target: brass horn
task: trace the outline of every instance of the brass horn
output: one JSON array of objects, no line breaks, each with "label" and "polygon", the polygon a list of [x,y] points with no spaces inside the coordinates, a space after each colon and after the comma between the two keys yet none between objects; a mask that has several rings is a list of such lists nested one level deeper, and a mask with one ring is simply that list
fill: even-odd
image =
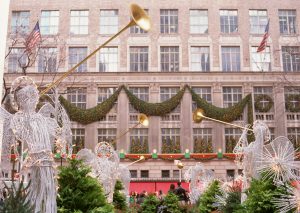
[{"label": "brass horn", "polygon": [[128,28],[132,26],[137,25],[141,28],[146,31],[150,30],[151,26],[151,21],[149,17],[145,11],[140,7],[136,4],[131,4],[130,6],[131,16],[132,20],[123,28],[117,33],[96,49],[85,58],[73,67],[66,72],[60,77],[55,81],[50,84],[47,88],[42,91],[41,91],[40,95],[43,95],[49,91],[50,89],[58,84],[70,74],[76,70],[79,66],[85,62],[94,55],[102,48]]},{"label": "brass horn", "polygon": [[238,125],[230,123],[215,119],[208,117],[204,115],[204,111],[205,110],[197,108],[199,109],[196,109],[193,113],[193,120],[195,123],[199,123],[204,119],[210,120],[213,121],[224,124],[236,127],[250,131],[254,132],[253,131],[253,129],[251,129]]},{"label": "brass horn", "polygon": [[139,125],[141,124],[142,125],[147,127],[149,124],[149,119],[147,115],[143,114],[139,114],[138,117],[138,123],[133,126],[125,131],[125,132],[122,133],[117,137],[116,138],[114,141],[116,141],[123,137],[125,135],[133,129],[134,129]]}]

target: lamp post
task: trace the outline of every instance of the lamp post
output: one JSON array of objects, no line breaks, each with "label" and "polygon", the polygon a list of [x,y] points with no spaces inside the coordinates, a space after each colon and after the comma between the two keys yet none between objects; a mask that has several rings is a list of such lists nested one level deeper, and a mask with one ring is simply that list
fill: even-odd
[{"label": "lamp post", "polygon": [[181,179],[182,175],[182,169],[184,168],[184,164],[179,160],[175,160],[174,163],[177,167],[179,170],[179,182],[181,182],[181,181],[182,177]]}]

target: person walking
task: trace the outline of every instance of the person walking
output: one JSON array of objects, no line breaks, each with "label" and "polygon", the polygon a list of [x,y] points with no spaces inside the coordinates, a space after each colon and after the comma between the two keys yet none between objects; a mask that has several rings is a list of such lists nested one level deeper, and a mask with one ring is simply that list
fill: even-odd
[{"label": "person walking", "polygon": [[182,205],[186,204],[187,200],[188,202],[187,196],[188,198],[187,193],[187,192],[183,187],[182,189],[181,182],[178,182],[177,185],[178,186],[175,191],[175,193],[178,197],[180,205],[181,204]]}]

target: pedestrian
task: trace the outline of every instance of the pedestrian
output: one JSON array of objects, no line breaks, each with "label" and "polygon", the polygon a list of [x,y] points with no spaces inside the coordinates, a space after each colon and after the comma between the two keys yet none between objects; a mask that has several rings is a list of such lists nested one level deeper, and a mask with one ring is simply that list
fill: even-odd
[{"label": "pedestrian", "polygon": [[178,186],[176,190],[175,189],[175,194],[178,196],[179,202],[182,206],[183,205],[188,201],[187,191],[183,188],[182,189],[181,182],[178,182],[177,185]]},{"label": "pedestrian", "polygon": [[162,191],[163,190],[159,190],[158,195],[159,196],[157,196],[160,201],[164,201],[163,200],[165,196]]},{"label": "pedestrian", "polygon": [[175,185],[173,184],[171,184],[169,189],[168,193],[175,193]]}]

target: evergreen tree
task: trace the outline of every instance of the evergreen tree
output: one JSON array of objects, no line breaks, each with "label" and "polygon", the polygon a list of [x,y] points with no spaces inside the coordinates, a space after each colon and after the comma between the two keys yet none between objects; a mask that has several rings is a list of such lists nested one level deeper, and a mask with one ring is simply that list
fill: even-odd
[{"label": "evergreen tree", "polygon": [[90,213],[107,213],[114,212],[112,206],[107,203],[101,186],[97,179],[93,178],[89,176],[91,169],[79,160],[74,159],[69,161],[69,166],[60,168],[58,183],[59,183],[58,197],[57,201],[58,207],[58,212],[63,213],[79,212]]},{"label": "evergreen tree", "polygon": [[12,181],[12,186],[10,189],[4,182],[6,188],[8,192],[8,196],[4,201],[3,205],[1,206],[0,204],[0,212],[3,213],[33,213],[34,211],[33,207],[31,205],[29,200],[27,200],[27,194],[28,196],[27,190],[30,184],[30,182],[27,187],[24,188],[24,186],[23,179],[19,184],[17,188],[13,179]]},{"label": "evergreen tree", "polygon": [[126,197],[125,196],[122,192],[121,194],[121,190],[125,189],[124,188],[121,181],[117,180],[116,184],[115,185],[113,197],[113,204],[116,210],[117,209],[121,211],[124,212],[128,209],[127,208]]},{"label": "evergreen tree", "polygon": [[163,204],[165,207],[166,205],[166,210],[165,208],[166,213],[179,213],[181,212],[180,207],[178,201],[178,197],[173,193],[168,193],[164,199]]},{"label": "evergreen tree", "polygon": [[146,197],[144,201],[141,205],[141,212],[144,213],[155,213],[158,205],[159,205],[160,201],[158,199],[155,195],[148,195],[150,196]]},{"label": "evergreen tree", "polygon": [[215,203],[216,199],[216,195],[220,194],[220,190],[219,181],[215,180],[208,186],[208,187],[204,193],[201,196],[198,203],[198,211],[202,213],[209,213],[217,209],[218,208],[213,205]]}]

